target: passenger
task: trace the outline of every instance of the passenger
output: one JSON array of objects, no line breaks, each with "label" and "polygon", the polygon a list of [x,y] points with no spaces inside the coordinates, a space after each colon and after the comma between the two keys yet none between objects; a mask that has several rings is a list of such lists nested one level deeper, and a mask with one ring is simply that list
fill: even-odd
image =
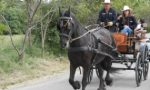
[{"label": "passenger", "polygon": [[119,26],[119,30],[120,28],[121,32],[126,34],[127,35],[131,35],[136,27],[137,26],[137,22],[135,18],[131,13],[131,8],[130,10],[129,6],[124,6],[123,10],[122,11],[122,15],[121,15],[117,18],[118,20]]},{"label": "passenger", "polygon": [[109,32],[116,32],[115,28],[115,24],[117,19],[117,14],[115,10],[111,8],[111,4],[110,0],[105,0],[103,3],[103,8],[99,13],[98,21],[97,22],[98,24],[102,24],[103,23],[105,28],[109,30],[111,31]]},{"label": "passenger", "polygon": [[[147,24],[146,24],[144,19],[140,19],[138,24],[134,32],[135,32],[135,36],[139,39],[138,43],[137,41],[135,45],[137,46],[135,46],[138,51],[140,47],[145,47],[143,46],[148,45],[147,41],[149,40],[146,38],[146,34],[147,30],[145,29],[147,26]],[[149,51],[150,49],[150,47],[148,46]]]},{"label": "passenger", "polygon": [[135,36],[140,39],[146,39],[146,34],[147,30],[145,29],[147,26],[147,24],[146,24],[144,19],[140,19],[138,24],[135,30]]}]

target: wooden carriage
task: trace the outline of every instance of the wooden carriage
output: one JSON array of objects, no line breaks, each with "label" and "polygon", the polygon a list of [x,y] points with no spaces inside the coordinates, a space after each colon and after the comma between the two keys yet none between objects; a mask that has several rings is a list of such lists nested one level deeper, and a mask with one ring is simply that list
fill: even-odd
[{"label": "wooden carriage", "polygon": [[116,32],[118,33],[113,33],[113,37],[115,41],[117,47],[117,51],[123,54],[134,54],[136,49],[136,51],[139,51],[139,49],[135,47],[139,47],[140,48],[141,47],[140,44],[136,44],[138,43],[142,43],[140,42],[145,43],[150,40],[148,39],[142,38],[138,38],[133,34],[129,36],[126,35],[122,33],[120,33]]},{"label": "wooden carriage", "polygon": [[[143,76],[144,80],[146,80],[148,75],[149,66],[148,57],[148,50],[147,43],[145,43],[149,40],[145,39],[139,39],[133,35],[128,36],[122,33],[120,33],[116,32],[118,33],[113,33],[113,36],[117,47],[117,51],[122,55],[124,56],[120,58],[113,61],[113,63],[120,63],[124,62],[124,63],[128,62],[129,63],[130,61],[130,65],[126,64],[125,64],[127,68],[121,68],[119,69],[126,70],[134,70],[136,74],[135,73],[136,77],[136,82],[137,86],[141,86],[140,85],[142,78],[142,74],[143,72]],[[139,44],[138,44],[139,48],[140,49],[136,49],[136,44],[139,43],[144,43],[144,45],[142,46]],[[133,55],[133,58],[130,58],[126,57],[126,55],[129,55],[127,54]],[[132,64],[135,63],[136,63],[135,66],[135,68],[132,68]],[[124,57],[125,56],[125,59]]]},{"label": "wooden carriage", "polygon": [[135,41],[133,41],[137,38],[133,36],[135,35],[132,35],[128,36],[122,33],[114,33],[113,36],[117,47],[117,51],[121,53],[125,53],[126,54],[130,53],[134,53],[135,49]]}]

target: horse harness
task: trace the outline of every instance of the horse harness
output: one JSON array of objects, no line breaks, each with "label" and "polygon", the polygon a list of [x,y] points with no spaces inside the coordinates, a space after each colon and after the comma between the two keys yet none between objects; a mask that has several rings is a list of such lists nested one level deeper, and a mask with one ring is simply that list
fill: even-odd
[{"label": "horse harness", "polygon": [[[88,46],[76,47],[69,47],[68,50],[70,52],[78,52],[87,51],[91,51],[91,52],[96,54],[94,55],[93,60],[95,58],[97,54],[99,54],[103,55],[108,56],[113,59],[114,59],[113,56],[110,55],[106,53],[102,52],[98,50],[98,43],[100,43],[104,45],[109,48],[113,49],[113,47],[102,41],[101,41],[100,37],[98,40],[97,38],[93,33],[93,32],[98,31],[100,27],[99,26],[94,29],[89,30],[85,28],[87,31],[87,32],[78,37],[74,38],[71,37],[74,31],[75,30],[71,29],[68,35],[64,33],[60,33],[60,36],[63,36],[69,38],[68,42],[71,43],[82,38],[87,35],[90,34],[90,43],[91,41],[91,37],[93,36],[95,38],[96,42],[95,48],[94,46],[93,48],[91,44],[92,43],[88,44]],[[72,25],[73,23],[72,18],[70,17],[62,17],[59,19],[64,20],[68,21],[67,22],[64,26],[66,27],[68,24],[68,28],[70,26],[69,22],[71,22]]]}]

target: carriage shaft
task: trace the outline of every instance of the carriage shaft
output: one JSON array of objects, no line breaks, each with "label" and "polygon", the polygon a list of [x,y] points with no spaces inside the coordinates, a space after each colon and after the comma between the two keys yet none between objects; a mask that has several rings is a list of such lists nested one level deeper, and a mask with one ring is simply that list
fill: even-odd
[{"label": "carriage shaft", "polygon": [[135,70],[135,68],[121,68],[113,67],[113,69],[125,70]]}]

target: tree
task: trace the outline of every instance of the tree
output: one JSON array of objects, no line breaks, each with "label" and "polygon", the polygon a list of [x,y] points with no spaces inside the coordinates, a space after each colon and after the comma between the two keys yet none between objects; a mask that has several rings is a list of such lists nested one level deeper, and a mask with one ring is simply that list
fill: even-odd
[{"label": "tree", "polygon": [[32,28],[33,24],[34,21],[33,20],[36,13],[42,1],[43,0],[25,0],[26,2],[27,14],[28,20],[27,27],[27,31],[26,31],[28,38],[29,42],[29,46],[31,49],[32,43],[32,32],[31,34],[32,30],[33,26]]},{"label": "tree", "polygon": [[31,0],[26,0],[27,14],[28,19],[27,26],[27,30],[25,32],[25,36],[21,45],[19,49],[16,47],[13,41],[12,36],[12,30],[9,24],[7,19],[2,15],[1,16],[5,23],[8,27],[7,27],[9,31],[9,33],[11,40],[12,44],[14,48],[17,52],[18,54],[18,58],[21,63],[22,63],[24,55],[26,41],[29,37],[29,43],[31,47],[31,32],[35,25],[33,25],[33,19],[40,5],[42,0],[35,0],[37,1],[33,0],[35,1]]}]

